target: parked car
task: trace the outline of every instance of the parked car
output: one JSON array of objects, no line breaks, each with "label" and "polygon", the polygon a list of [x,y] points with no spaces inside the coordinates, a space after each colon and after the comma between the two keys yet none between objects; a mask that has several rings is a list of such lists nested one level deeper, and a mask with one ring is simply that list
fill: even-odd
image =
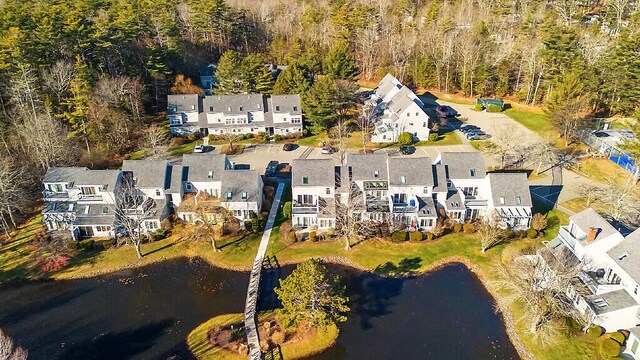
[{"label": "parked car", "polygon": [[200,144],[201,145],[196,145],[193,151],[195,153],[203,153],[205,149],[204,145]]},{"label": "parked car", "polygon": [[324,146],[321,151],[322,154],[332,154],[336,152],[336,149],[330,146]]},{"label": "parked car", "polygon": [[463,125],[458,129],[464,133],[471,131],[479,130],[481,129],[477,126],[468,124],[469,125]]},{"label": "parked car", "polygon": [[469,132],[465,134],[465,135],[467,139],[471,139],[473,137],[477,136],[481,136],[486,135],[486,133],[482,131],[477,131],[473,132]]},{"label": "parked car", "polygon": [[278,164],[279,166],[279,162],[274,160],[273,160],[271,161],[270,161],[266,168],[265,175],[267,177],[272,177],[276,175]]},{"label": "parked car", "polygon": [[437,106],[435,110],[437,114],[441,117],[445,118],[450,117],[455,117],[459,115],[458,112],[449,106]]},{"label": "parked car", "polygon": [[415,147],[412,146],[402,145],[400,147],[400,153],[403,155],[409,155],[414,153],[415,151]]},{"label": "parked car", "polygon": [[294,145],[290,143],[285,143],[283,146],[282,150],[285,151],[290,151],[294,150]]}]

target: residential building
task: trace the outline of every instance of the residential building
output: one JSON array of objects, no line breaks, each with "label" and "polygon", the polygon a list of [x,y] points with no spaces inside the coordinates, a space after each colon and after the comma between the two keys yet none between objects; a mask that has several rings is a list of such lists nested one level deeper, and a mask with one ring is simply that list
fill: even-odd
[{"label": "residential building", "polygon": [[57,167],[48,169],[43,179],[44,186],[43,197],[44,201],[42,213],[44,221],[49,231],[68,231],[74,239],[97,236],[102,237],[115,237],[115,211],[117,191],[122,181],[122,172],[118,170],[90,170],[84,167]]},{"label": "residential building", "polygon": [[403,85],[394,77],[388,73],[380,82],[375,89],[372,95],[365,105],[373,107],[373,112],[372,119],[374,130],[371,141],[376,142],[396,142],[399,135],[404,132],[408,132],[412,134],[415,140],[428,140],[430,132],[430,118],[424,110],[425,105],[409,88]]},{"label": "residential building", "polygon": [[[327,210],[334,207],[346,206],[359,215],[363,221],[386,222],[405,226],[410,229],[430,229],[435,225],[439,215],[461,222],[485,219],[492,215],[504,227],[520,229],[529,228],[532,205],[526,174],[520,173],[486,173],[482,154],[472,153],[442,153],[434,164],[429,157],[390,157],[385,154],[348,154],[345,166],[335,166],[332,160],[295,160],[292,165],[293,225],[300,227],[314,226],[319,229],[334,226],[336,210]],[[325,220],[320,227],[319,222],[321,218]]]},{"label": "residential building", "polygon": [[640,325],[629,329],[630,333],[629,337],[627,340],[626,346],[623,355],[629,354],[633,359],[640,360]]},{"label": "residential building", "polygon": [[301,133],[303,128],[301,102],[299,94],[266,96],[261,94],[213,95],[200,97],[196,94],[188,95],[168,95],[168,114],[172,133],[178,135],[200,132],[202,135],[215,134],[219,135],[227,133],[248,134],[246,133],[256,134],[263,132],[272,135],[283,135]]},{"label": "residential building", "polygon": [[216,76],[215,78],[215,73],[218,67],[214,64],[208,63],[210,64],[203,64],[200,69],[199,75],[200,79],[200,86],[205,92],[205,94],[210,95],[212,92],[213,86],[218,82]]},{"label": "residential building", "polygon": [[565,254],[580,267],[579,279],[568,292],[572,298],[577,309],[584,314],[586,318],[610,331],[633,328],[640,325],[640,260],[640,228],[625,237],[594,210],[590,208],[570,217],[568,225],[560,227],[557,238],[546,244],[545,251],[551,252],[557,260],[559,254]]},{"label": "residential building", "polygon": [[[172,196],[169,192],[171,182],[172,166],[167,160],[124,160],[122,167],[122,171],[131,178],[136,194],[146,200],[145,205],[146,208],[142,228],[143,232],[155,231],[160,229],[161,222],[169,216],[171,212],[171,202]],[[125,211],[133,216],[140,213],[142,209],[126,209]]]}]

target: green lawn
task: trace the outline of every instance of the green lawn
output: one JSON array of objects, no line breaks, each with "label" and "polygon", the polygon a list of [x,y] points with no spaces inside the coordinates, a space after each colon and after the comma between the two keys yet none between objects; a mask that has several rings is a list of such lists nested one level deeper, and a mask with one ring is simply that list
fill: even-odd
[{"label": "green lawn", "polygon": [[171,146],[169,149],[169,153],[174,156],[179,156],[185,154],[193,153],[195,146],[202,143],[201,141],[191,141],[193,142],[186,143],[182,145],[175,146]]},{"label": "green lawn", "polygon": [[42,230],[42,216],[38,214],[31,218],[17,229],[10,240],[0,245],[0,283],[12,279],[21,279],[37,277],[42,275],[38,265],[38,259],[31,247],[36,234]]},{"label": "green lawn", "polygon": [[529,112],[513,108],[510,108],[506,110],[505,109],[504,114],[510,117],[524,126],[529,129],[539,134],[544,138],[554,135],[555,130],[553,126],[545,114],[539,113]]},{"label": "green lawn", "polygon": [[143,149],[141,150],[136,151],[132,153],[131,153],[128,159],[129,160],[138,160],[143,159],[146,155],[148,153],[149,149]]},{"label": "green lawn", "polygon": [[453,131],[446,131],[442,129],[438,132],[439,137],[437,141],[420,141],[414,144],[416,146],[441,146],[454,145],[458,145],[462,144],[462,141],[458,135]]}]

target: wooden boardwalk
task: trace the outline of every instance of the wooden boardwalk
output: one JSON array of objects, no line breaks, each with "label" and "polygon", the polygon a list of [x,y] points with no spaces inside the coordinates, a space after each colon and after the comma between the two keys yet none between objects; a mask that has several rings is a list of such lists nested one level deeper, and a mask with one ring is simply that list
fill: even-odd
[{"label": "wooden boardwalk", "polygon": [[256,320],[257,316],[256,311],[260,282],[261,272],[273,225],[275,221],[285,183],[280,181],[275,194],[274,199],[258,250],[254,260],[250,278],[245,306],[244,321],[249,350],[249,358],[252,360],[259,360],[262,356]]}]

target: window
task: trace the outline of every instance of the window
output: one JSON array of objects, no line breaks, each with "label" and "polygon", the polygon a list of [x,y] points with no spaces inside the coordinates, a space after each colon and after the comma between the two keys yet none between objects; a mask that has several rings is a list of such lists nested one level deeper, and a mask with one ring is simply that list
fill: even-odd
[{"label": "window", "polygon": [[505,204],[505,200],[504,196],[500,196],[499,199],[499,201],[500,205],[504,205]]},{"label": "window", "polygon": [[516,196],[515,199],[515,203],[518,205],[522,204],[521,203],[521,198],[520,196]]},{"label": "window", "polygon": [[374,178],[378,178],[379,174],[379,172],[380,171],[376,170],[374,172]]},{"label": "window", "polygon": [[241,196],[243,200],[247,200],[248,194],[247,196],[247,192],[242,192]]},{"label": "window", "polygon": [[95,195],[96,193],[96,189],[93,187],[81,187],[81,193],[84,195]]},{"label": "window", "polygon": [[326,194],[329,195],[331,194],[331,191],[329,187],[327,187],[326,190]]},{"label": "window", "polygon": [[417,112],[416,111],[415,116],[419,116],[419,113]]},{"label": "window", "polygon": [[228,199],[226,200],[231,200],[233,195],[233,193],[231,192],[227,192],[226,198]]},{"label": "window", "polygon": [[149,221],[151,222],[147,222],[147,226],[148,230],[155,230],[159,227],[158,226],[157,222],[153,221]]},{"label": "window", "polygon": [[190,183],[186,183],[186,190],[191,191],[192,189],[192,184]]},{"label": "window", "polygon": [[213,171],[209,171],[208,174],[208,179],[211,179],[213,176]]},{"label": "window", "polygon": [[308,184],[308,178],[307,176],[303,176],[302,179],[302,183],[304,184]]},{"label": "window", "polygon": [[161,194],[160,189],[157,189],[155,190],[156,196],[161,196]]},{"label": "window", "polygon": [[195,110],[195,105],[191,105],[191,110]]},{"label": "window", "polygon": [[401,176],[400,181],[403,185],[404,184],[406,183],[406,178],[403,174],[403,176]]},{"label": "window", "polygon": [[239,111],[243,111],[243,107],[241,105],[239,108]]},{"label": "window", "polygon": [[407,112],[406,116],[407,115],[408,118],[410,115],[411,114]]},{"label": "window", "polygon": [[297,110],[297,106],[293,106],[293,111],[296,112]]},{"label": "window", "polygon": [[423,194],[427,194],[429,193],[429,189],[428,187],[424,187],[423,190]]},{"label": "window", "polygon": [[276,106],[275,109],[276,111],[280,111],[280,107],[278,106]]},{"label": "window", "polygon": [[427,122],[423,122],[423,128],[426,128],[427,126]]},{"label": "window", "polygon": [[210,112],[213,112],[214,111],[213,106],[210,106],[209,109]]},{"label": "window", "polygon": [[476,170],[474,169],[469,169],[469,172],[471,177],[475,177],[476,175]]},{"label": "window", "polygon": [[228,112],[231,112],[232,109],[229,105],[228,110]]},{"label": "window", "polygon": [[106,214],[104,215],[108,214],[109,211],[108,206],[107,208],[106,206],[102,208],[102,214]]}]

